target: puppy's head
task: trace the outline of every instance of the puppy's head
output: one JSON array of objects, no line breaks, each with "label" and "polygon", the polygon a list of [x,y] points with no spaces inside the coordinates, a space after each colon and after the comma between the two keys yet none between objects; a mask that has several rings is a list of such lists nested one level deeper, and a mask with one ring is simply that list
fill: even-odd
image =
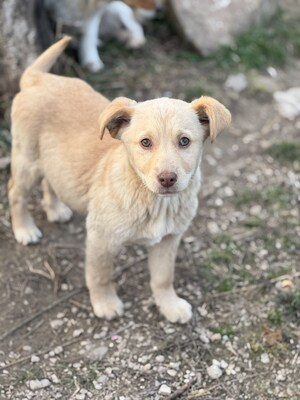
[{"label": "puppy's head", "polygon": [[138,103],[126,98],[118,98],[113,101],[100,116],[100,130],[102,138],[106,129],[110,132],[112,137],[122,140],[125,146],[131,166],[149,190],[157,194],[165,195],[177,193],[186,189],[200,162],[205,139],[209,136],[212,143],[219,133],[230,124],[231,118],[230,112],[218,101],[209,97],[202,97],[192,103],[166,98],[162,98]]}]

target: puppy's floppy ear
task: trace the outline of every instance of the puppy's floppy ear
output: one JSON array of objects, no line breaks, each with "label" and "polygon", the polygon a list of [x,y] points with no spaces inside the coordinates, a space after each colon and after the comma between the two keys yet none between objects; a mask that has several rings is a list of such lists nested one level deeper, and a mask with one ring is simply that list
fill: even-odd
[{"label": "puppy's floppy ear", "polygon": [[193,108],[197,114],[200,122],[206,129],[207,136],[211,136],[209,137],[212,143],[221,131],[229,126],[231,121],[231,115],[229,111],[226,107],[216,100],[210,97],[203,96],[198,99],[193,101],[191,104]]},{"label": "puppy's floppy ear", "polygon": [[133,106],[137,103],[135,101],[128,98],[123,97],[119,97],[112,101],[104,110],[101,114],[99,119],[100,131],[100,139],[102,139],[104,135],[106,128],[114,139],[116,138],[121,129],[129,125],[134,110]]}]

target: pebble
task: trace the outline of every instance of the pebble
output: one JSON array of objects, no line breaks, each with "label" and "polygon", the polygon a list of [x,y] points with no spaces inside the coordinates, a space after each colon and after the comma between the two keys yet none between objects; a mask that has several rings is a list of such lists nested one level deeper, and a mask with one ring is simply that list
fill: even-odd
[{"label": "pebble", "polygon": [[158,393],[162,395],[170,395],[171,393],[171,388],[165,384],[164,384],[160,386]]},{"label": "pebble", "polygon": [[73,331],[73,337],[76,338],[83,334],[84,332],[84,330],[82,329],[77,329]]},{"label": "pebble", "polygon": [[214,380],[220,378],[222,376],[223,372],[220,368],[219,366],[213,364],[213,365],[207,368],[207,372],[210,378]]},{"label": "pebble", "polygon": [[263,364],[268,364],[270,361],[269,357],[267,353],[262,353],[260,359]]},{"label": "pebble", "polygon": [[164,362],[165,358],[163,355],[157,355],[155,358],[156,361],[160,363]]},{"label": "pebble", "polygon": [[51,328],[55,330],[59,328],[63,325],[64,321],[60,319],[58,319],[50,321],[50,324]]},{"label": "pebble", "polygon": [[238,74],[233,74],[229,75],[224,85],[226,89],[227,88],[232,90],[235,92],[239,93],[246,89],[248,85],[246,76],[242,73],[236,73]]},{"label": "pebble", "polygon": [[50,378],[53,383],[56,384],[60,383],[60,381],[56,374],[52,374]]},{"label": "pebble", "polygon": [[222,337],[223,336],[219,333],[213,333],[215,334],[211,335],[210,340],[213,342],[221,341]]},{"label": "pebble", "polygon": [[207,224],[207,229],[210,234],[214,235],[218,234],[220,230],[218,225],[217,223],[213,221],[209,221]]},{"label": "pebble", "polygon": [[47,379],[44,379],[40,380],[32,380],[27,383],[27,384],[31,390],[37,390],[45,388],[51,385],[50,381]]},{"label": "pebble", "polygon": [[36,363],[40,361],[40,358],[38,356],[34,355],[31,356],[31,361],[32,363]]},{"label": "pebble", "polygon": [[173,369],[168,369],[167,372],[169,376],[174,377],[177,375],[177,371]]}]

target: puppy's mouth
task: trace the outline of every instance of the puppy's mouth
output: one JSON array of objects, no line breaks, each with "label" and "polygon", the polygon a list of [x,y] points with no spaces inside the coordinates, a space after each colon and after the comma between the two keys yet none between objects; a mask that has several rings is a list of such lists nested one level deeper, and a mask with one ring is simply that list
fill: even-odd
[{"label": "puppy's mouth", "polygon": [[177,194],[179,191],[175,189],[171,188],[173,189],[169,188],[170,189],[159,188],[158,193],[159,195],[166,196],[171,196]]}]

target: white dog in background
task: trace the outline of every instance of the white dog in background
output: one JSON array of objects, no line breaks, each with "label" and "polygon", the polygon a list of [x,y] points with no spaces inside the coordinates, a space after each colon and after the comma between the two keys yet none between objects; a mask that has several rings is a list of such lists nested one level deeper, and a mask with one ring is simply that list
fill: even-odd
[{"label": "white dog in background", "polygon": [[[157,7],[157,0],[130,0],[118,1],[96,0],[36,0],[36,3],[47,12],[56,26],[56,31],[61,31],[63,26],[71,26],[80,31],[79,48],[79,54],[80,64],[91,72],[99,72],[104,66],[98,52],[99,34],[105,37],[115,37],[124,43],[128,48],[138,48],[145,44],[146,41],[142,24],[145,19],[153,18]],[[44,24],[37,13],[36,18],[42,32],[46,29]],[[48,47],[53,40],[48,41],[42,47]]]}]

